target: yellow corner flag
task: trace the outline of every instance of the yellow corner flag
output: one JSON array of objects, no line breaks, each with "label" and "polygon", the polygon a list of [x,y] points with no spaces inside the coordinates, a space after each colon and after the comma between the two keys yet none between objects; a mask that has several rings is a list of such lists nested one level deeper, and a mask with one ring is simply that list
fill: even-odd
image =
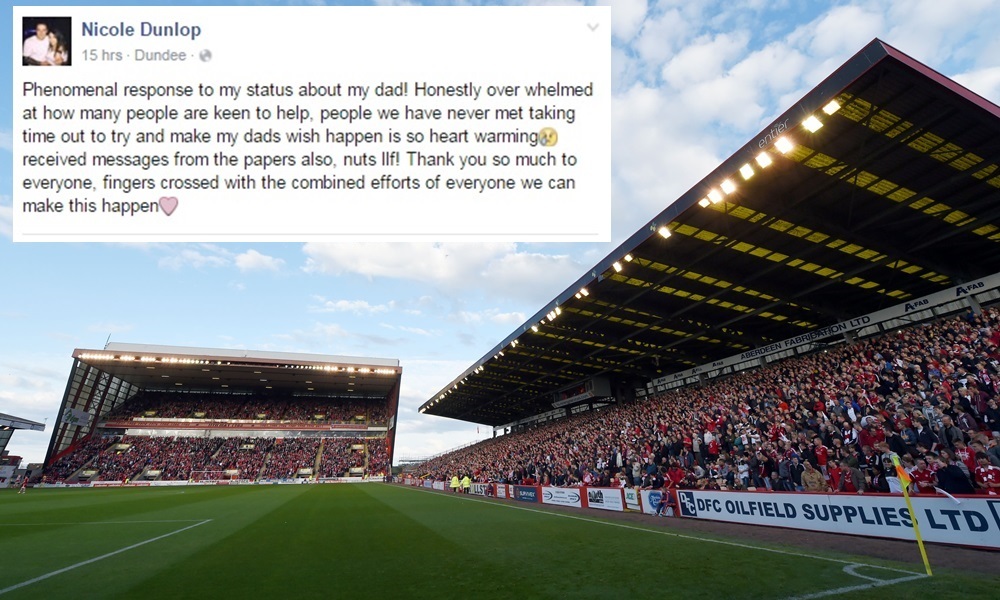
[{"label": "yellow corner flag", "polygon": [[932,572],[919,529],[917,515],[912,505],[909,495],[908,490],[911,480],[909,476],[901,465],[897,455],[892,454],[892,461],[902,485],[903,495],[910,514],[917,543],[923,560],[927,575],[932,577]]},{"label": "yellow corner flag", "polygon": [[904,468],[898,463],[898,459],[894,458],[894,462],[897,475],[901,482],[904,490],[911,484],[911,480],[908,474]]}]

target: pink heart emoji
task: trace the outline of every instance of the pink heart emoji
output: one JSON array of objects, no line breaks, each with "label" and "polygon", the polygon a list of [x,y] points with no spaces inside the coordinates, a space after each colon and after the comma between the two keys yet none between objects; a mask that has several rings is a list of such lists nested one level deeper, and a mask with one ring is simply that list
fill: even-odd
[{"label": "pink heart emoji", "polygon": [[178,205],[178,199],[175,197],[161,197],[159,200],[159,205],[166,215],[169,216],[175,211]]}]

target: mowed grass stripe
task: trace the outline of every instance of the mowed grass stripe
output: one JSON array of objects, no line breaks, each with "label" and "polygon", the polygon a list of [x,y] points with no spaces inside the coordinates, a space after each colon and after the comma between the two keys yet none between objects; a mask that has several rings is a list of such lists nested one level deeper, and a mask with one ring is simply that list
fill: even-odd
[{"label": "mowed grass stripe", "polygon": [[[251,525],[261,516],[307,491],[294,486],[286,486],[277,494],[277,487],[249,486],[217,487],[186,487],[186,493],[169,496],[150,494],[150,515],[181,515],[213,521],[202,526],[67,573],[6,594],[3,598],[103,598],[168,597],[153,590],[132,591],[138,581],[154,577],[162,572],[175,572],[177,577],[184,578],[184,571],[173,571],[175,565],[204,549]],[[46,558],[42,561],[45,573],[154,537],[145,523],[133,526],[111,525],[105,528],[88,526],[72,528],[72,535],[62,535],[61,531],[15,546],[18,552],[29,549],[37,555],[45,556],[46,550],[59,549],[59,560]],[[116,507],[115,496],[127,497],[126,506],[135,498],[134,494],[153,490],[116,489],[107,497],[102,489],[95,499],[107,501],[89,513],[88,518],[97,514],[112,516]],[[185,524],[161,524],[160,533],[181,529]],[[189,586],[185,597],[208,597],[193,595]],[[18,573],[18,582],[31,578]],[[259,560],[247,564],[250,572]],[[37,565],[29,565],[32,571],[37,571]]]},{"label": "mowed grass stripe", "polygon": [[[826,563],[805,557],[783,556],[780,561],[784,566],[761,581],[761,573],[775,558],[743,550],[674,537],[645,535],[640,531],[618,527],[608,527],[605,523],[563,518],[558,514],[513,509],[487,501],[385,486],[368,486],[372,495],[400,510],[410,507],[411,515],[456,540],[464,540],[468,550],[488,560],[501,562],[505,573],[513,573],[532,582],[531,592],[542,597],[563,598],[569,581],[586,581],[587,585],[573,591],[583,597],[604,598],[633,594],[643,597],[653,590],[684,590],[684,598],[758,598],[779,596],[793,585],[801,585],[801,572],[811,572],[812,590],[842,586],[842,565]],[[600,516],[598,511],[580,511],[585,518]],[[513,589],[510,597],[518,597],[518,589]],[[756,583],[752,586],[738,584],[751,581]]]},{"label": "mowed grass stripe", "polygon": [[407,589],[407,597],[439,597],[447,583],[430,584],[431,579],[440,576],[455,584],[454,574],[464,573],[468,584],[501,576],[498,572],[491,573],[460,547],[401,513],[375,501],[358,485],[324,486],[303,486],[306,491],[290,502],[262,516],[247,527],[199,551],[166,571],[137,583],[133,591],[157,590],[157,597],[173,598],[190,592],[191,582],[198,582],[198,593],[203,597],[232,596],[270,598],[287,596],[292,591],[308,595],[326,592],[336,597],[368,597],[403,573],[420,573],[421,583],[416,587]]}]

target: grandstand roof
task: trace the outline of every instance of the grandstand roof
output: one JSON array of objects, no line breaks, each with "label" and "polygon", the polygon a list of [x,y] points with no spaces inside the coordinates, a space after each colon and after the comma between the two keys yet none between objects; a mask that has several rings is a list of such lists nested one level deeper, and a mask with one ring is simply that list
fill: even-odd
[{"label": "grandstand roof", "polygon": [[385,398],[397,383],[400,370],[398,360],[324,355],[115,343],[109,344],[102,350],[75,349],[73,356],[85,364],[90,364],[135,386],[145,389],[186,389],[205,390],[224,388],[230,391],[263,391],[271,388],[277,392],[306,392],[317,395],[332,394],[358,397]]},{"label": "grandstand roof", "polygon": [[44,424],[7,414],[0,413],[0,429],[19,429],[39,431],[42,431],[46,428]]},{"label": "grandstand roof", "polygon": [[[647,224],[420,407],[425,413],[499,426],[552,409],[554,393],[594,376],[607,376],[615,385],[640,386],[653,379],[716,361],[997,273],[1000,265],[1000,108],[879,40],[874,40],[686,193],[677,198]],[[804,122],[813,115],[822,126],[811,133]],[[776,148],[779,137],[790,141],[792,149]],[[757,160],[763,153],[772,163],[766,166]]]}]

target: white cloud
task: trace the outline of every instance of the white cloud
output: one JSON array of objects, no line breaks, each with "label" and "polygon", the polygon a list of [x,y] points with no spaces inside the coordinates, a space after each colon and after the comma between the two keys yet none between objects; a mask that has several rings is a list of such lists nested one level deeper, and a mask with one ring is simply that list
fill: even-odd
[{"label": "white cloud", "polygon": [[303,247],[307,257],[306,271],[334,274],[354,273],[370,278],[384,277],[425,281],[453,286],[476,276],[484,263],[500,253],[512,251],[515,245],[506,243],[466,244],[444,243],[387,243],[331,244],[308,243]]},{"label": "white cloud", "polygon": [[611,6],[612,28],[612,35],[622,41],[629,41],[637,34],[646,16],[648,5],[648,0],[598,0],[597,5],[604,5]]},{"label": "white cloud", "polygon": [[840,57],[844,59],[856,52],[878,35],[884,29],[883,14],[857,6],[850,5],[835,7],[808,26],[813,30],[808,50],[816,57]]},{"label": "white cloud", "polygon": [[972,91],[986,98],[996,102],[1000,99],[1000,66],[981,69],[959,74],[954,77],[955,81],[966,87]]},{"label": "white cloud", "polygon": [[279,271],[286,261],[282,259],[262,254],[254,249],[250,249],[245,252],[235,256],[235,264],[239,270],[244,272],[258,270]]},{"label": "white cloud", "polygon": [[201,268],[210,267],[218,268],[227,266],[231,264],[232,253],[222,248],[207,244],[198,244],[200,245],[184,246],[172,251],[173,253],[159,259],[158,264],[161,268],[179,270],[185,267]]},{"label": "white cloud", "polygon": [[351,312],[355,314],[371,314],[389,312],[392,303],[388,304],[372,304],[364,300],[330,300],[320,296],[314,296],[314,299],[320,304],[308,307],[310,312]]},{"label": "white cloud", "polygon": [[386,323],[380,323],[381,327],[391,330],[396,330],[428,337],[440,335],[439,334],[423,328],[400,325],[399,326]]},{"label": "white cloud", "polygon": [[483,286],[494,296],[504,296],[529,299],[534,302],[543,302],[548,301],[575,281],[589,265],[585,265],[570,255],[564,254],[555,255],[537,252],[515,251],[498,256],[489,262],[483,270],[479,284]]},{"label": "white cloud", "polygon": [[613,174],[615,178],[613,235],[614,239],[623,239],[665,208],[718,164],[717,139],[704,135],[704,123],[701,115],[688,115],[678,96],[640,84],[636,84],[614,99],[612,106],[612,130],[622,133],[613,137]]},{"label": "white cloud", "polygon": [[736,32],[719,34],[713,37],[705,36],[679,51],[667,62],[662,71],[663,79],[676,89],[681,90],[695,83],[717,78],[725,72],[725,67],[745,52],[749,36],[748,32],[736,31]]},{"label": "white cloud", "polygon": [[451,293],[477,288],[490,295],[540,302],[548,300],[569,285],[585,267],[567,255],[554,255],[519,250],[515,244],[500,243],[467,244],[445,243],[433,244],[427,243],[309,244],[303,247],[308,259],[304,268],[307,272],[339,275],[351,273],[371,278],[389,278],[423,282]]},{"label": "white cloud", "polygon": [[891,0],[886,11],[886,21],[892,25],[882,39],[900,50],[929,65],[941,65],[954,56],[956,49],[966,45],[974,33],[984,30],[990,39],[995,39],[1000,11],[995,0],[965,0],[959,4],[934,0]]},{"label": "white cloud", "polygon": [[487,322],[504,325],[510,325],[515,326],[523,324],[527,317],[523,312],[516,311],[510,312],[503,312],[495,308],[490,308],[477,311],[459,310],[453,316],[460,322],[466,324],[475,324]]},{"label": "white cloud", "polygon": [[184,268],[220,268],[234,266],[240,271],[245,273],[255,271],[280,271],[285,263],[284,259],[263,254],[256,250],[251,249],[238,253],[219,245],[203,243],[205,244],[136,244],[132,246],[144,251],[161,252],[165,254],[159,258],[158,265],[162,268],[173,270],[180,270]]},{"label": "white cloud", "polygon": [[494,323],[510,325],[519,325],[525,323],[526,316],[524,313],[515,311],[516,312],[511,312],[497,313],[491,316],[490,319]]},{"label": "white cloud", "polygon": [[12,132],[9,130],[0,130],[0,150],[8,152],[12,152]]},{"label": "white cloud", "polygon": [[651,17],[647,17],[633,46],[639,60],[644,63],[655,65],[660,65],[665,61],[678,49],[684,46],[691,33],[700,29],[688,22],[678,9],[668,9],[657,15]]}]

